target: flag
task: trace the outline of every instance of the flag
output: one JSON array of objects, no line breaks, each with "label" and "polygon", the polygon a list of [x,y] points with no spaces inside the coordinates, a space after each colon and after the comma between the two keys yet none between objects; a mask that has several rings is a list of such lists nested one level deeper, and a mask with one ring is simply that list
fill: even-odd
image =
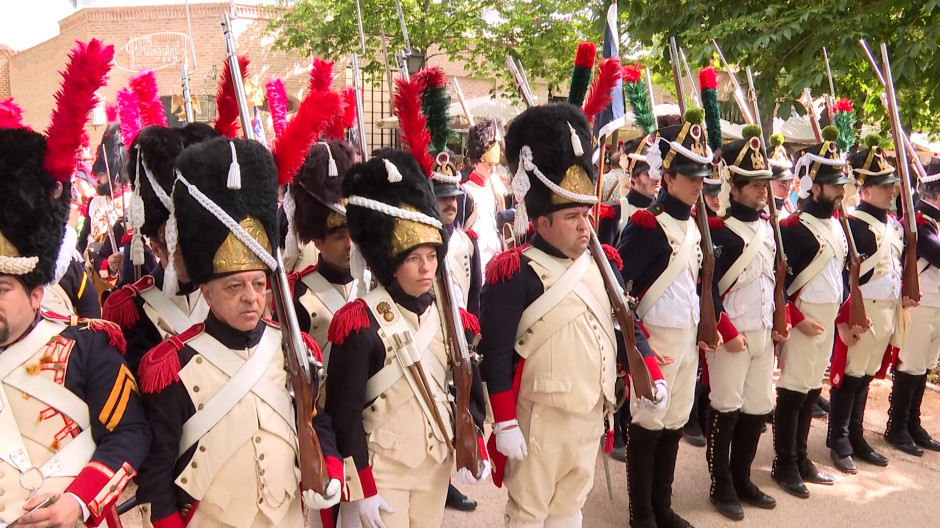
[{"label": "flag", "polygon": [[255,139],[263,145],[267,147],[263,123],[259,112],[258,107],[253,107],[253,115],[252,126]]},{"label": "flag", "polygon": [[[612,99],[610,105],[604,110],[599,113],[595,119],[595,127],[594,131],[595,137],[599,140],[603,137],[608,137],[625,124],[625,113],[622,80],[618,80],[611,94]],[[618,14],[616,0],[609,7],[606,18],[605,38],[603,48],[603,58],[619,58],[619,35],[617,22]],[[594,154],[594,162],[598,161],[600,152],[600,144]]]}]

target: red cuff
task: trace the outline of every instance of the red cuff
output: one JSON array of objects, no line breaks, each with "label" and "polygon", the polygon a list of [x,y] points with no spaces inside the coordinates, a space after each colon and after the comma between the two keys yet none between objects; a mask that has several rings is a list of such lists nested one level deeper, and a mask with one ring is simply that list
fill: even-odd
[{"label": "red cuff", "polygon": [[79,475],[75,477],[71,484],[66,488],[65,492],[72,493],[82,500],[86,506],[88,506],[92,517],[96,516],[96,512],[90,506],[97,496],[107,484],[114,474],[108,467],[96,462],[91,462],[83,468]]},{"label": "red cuff", "polygon": [[489,461],[489,457],[488,452],[486,448],[486,443],[484,438],[482,434],[477,436],[477,438],[479,447],[482,460]]},{"label": "red cuff", "polygon": [[641,321],[637,321],[636,323],[645,337],[648,339],[650,336],[649,332],[647,330]]},{"label": "red cuff", "polygon": [[649,370],[651,377],[654,382],[660,380],[665,379],[662,373],[658,363],[655,357],[650,356],[643,358],[648,370]]},{"label": "red cuff", "polygon": [[850,295],[846,300],[840,307],[835,320],[835,324],[848,323],[849,319],[849,311],[851,300],[852,300]]},{"label": "red cuff", "polygon": [[343,483],[344,479],[344,464],[340,459],[330,456],[325,457],[325,462],[328,475],[332,479],[336,479]]},{"label": "red cuff", "polygon": [[495,422],[502,422],[516,419],[516,403],[511,390],[494,393],[490,393],[490,400],[493,412]]},{"label": "red cuff", "polygon": [[787,304],[788,318],[791,324],[791,325],[795,326],[804,320],[805,316],[801,312],[795,305],[796,304],[792,302]]},{"label": "red cuff", "polygon": [[739,334],[727,314],[722,311],[717,326],[718,332],[721,334],[722,338],[725,343],[736,338]]},{"label": "red cuff", "polygon": [[175,512],[170,515],[159,520],[151,522],[154,528],[185,528],[186,525],[178,512]]},{"label": "red cuff", "polygon": [[358,474],[364,497],[370,497],[377,494],[377,489],[370,466],[368,466],[358,471]]}]

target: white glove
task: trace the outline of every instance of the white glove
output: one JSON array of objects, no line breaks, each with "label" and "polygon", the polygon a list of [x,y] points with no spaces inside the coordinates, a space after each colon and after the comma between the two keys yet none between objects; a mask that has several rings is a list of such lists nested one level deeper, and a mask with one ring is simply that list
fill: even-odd
[{"label": "white glove", "polygon": [[664,412],[668,406],[669,400],[669,393],[667,383],[665,379],[655,380],[654,387],[654,397],[658,402],[651,401],[644,397],[640,397],[638,403],[641,410],[653,414]]},{"label": "white glove", "polygon": [[514,460],[524,460],[527,454],[527,448],[525,439],[518,425],[518,421],[514,419],[512,420],[496,423],[494,427],[494,433],[496,436],[496,444],[497,450],[508,458]]},{"label": "white glove", "polygon": [[339,503],[341,496],[341,482],[337,479],[331,479],[328,484],[322,495],[314,491],[309,489],[302,492],[303,499],[307,509],[318,510],[330,508]]},{"label": "white glove", "polygon": [[379,495],[378,494],[359,500],[355,502],[361,523],[363,528],[386,528],[386,524],[382,521],[380,511],[384,511],[387,513],[394,513],[394,509]]},{"label": "white glove", "polygon": [[479,479],[474,478],[470,470],[463,468],[457,470],[456,477],[459,482],[469,485],[475,485],[486,481],[491,476],[491,466],[489,460],[483,460],[483,468]]}]

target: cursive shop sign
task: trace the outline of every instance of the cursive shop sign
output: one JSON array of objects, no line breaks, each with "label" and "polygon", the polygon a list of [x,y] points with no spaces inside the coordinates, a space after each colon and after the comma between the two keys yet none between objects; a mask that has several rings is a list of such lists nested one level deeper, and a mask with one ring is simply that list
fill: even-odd
[{"label": "cursive shop sign", "polygon": [[180,64],[191,50],[191,40],[187,34],[173,32],[160,32],[133,38],[115,52],[114,63],[119,69],[132,72],[137,72],[141,70],[150,70],[155,71],[171,67]]}]

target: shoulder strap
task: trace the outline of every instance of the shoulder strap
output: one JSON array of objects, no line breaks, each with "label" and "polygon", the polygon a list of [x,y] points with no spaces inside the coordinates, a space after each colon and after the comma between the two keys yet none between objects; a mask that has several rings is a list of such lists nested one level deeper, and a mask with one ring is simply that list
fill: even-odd
[{"label": "shoulder strap", "polygon": [[719,295],[724,295],[730,288],[741,274],[755,259],[764,243],[767,227],[766,222],[759,221],[756,232],[743,222],[733,217],[724,220],[724,225],[738,236],[744,240],[744,248],[742,252],[718,281]]},{"label": "shoulder strap", "polygon": [[577,259],[566,270],[562,270],[560,265],[551,261],[550,257],[536,249],[530,248],[525,251],[525,255],[544,267],[549,268],[556,264],[551,271],[559,276],[558,280],[546,291],[524,310],[516,330],[516,339],[522,336],[526,331],[570,294],[581,281],[589,268],[591,257],[587,252]]},{"label": "shoulder strap", "polygon": [[889,234],[893,231],[885,224],[881,222],[865,211],[856,210],[853,214],[854,217],[866,223],[874,234],[879,236],[882,240],[880,244],[877,244],[875,252],[867,258],[861,262],[859,269],[860,276],[864,276],[873,270],[879,262],[885,258],[894,241],[893,237]]},{"label": "shoulder strap", "polygon": [[668,237],[682,240],[678,249],[673,255],[666,268],[647,290],[638,304],[636,312],[641,321],[655,303],[676,279],[682,271],[688,267],[689,263],[699,238],[688,232],[680,237],[677,231],[678,226],[676,226],[669,215],[661,214],[656,217],[657,221],[664,229]]},{"label": "shoulder strap", "polygon": [[140,297],[148,304],[166,321],[172,326],[172,331],[177,334],[181,333],[190,327],[195,323],[187,315],[182,312],[177,305],[172,302],[161,290],[154,288],[151,288],[140,291]]},{"label": "shoulder strap", "polygon": [[[311,273],[300,279],[308,288],[324,305],[329,310],[331,314],[335,314],[347,301],[332,284],[327,281],[320,273]],[[351,290],[356,291],[355,287]]]},{"label": "shoulder strap", "polygon": [[[831,229],[809,214],[801,214],[799,217],[801,223],[809,229],[812,234],[826,242],[814,258],[804,270],[800,272],[787,289],[787,295],[793,295],[811,281],[823,270],[829,261],[837,256],[835,236]],[[843,249],[840,243],[839,250]]]}]

